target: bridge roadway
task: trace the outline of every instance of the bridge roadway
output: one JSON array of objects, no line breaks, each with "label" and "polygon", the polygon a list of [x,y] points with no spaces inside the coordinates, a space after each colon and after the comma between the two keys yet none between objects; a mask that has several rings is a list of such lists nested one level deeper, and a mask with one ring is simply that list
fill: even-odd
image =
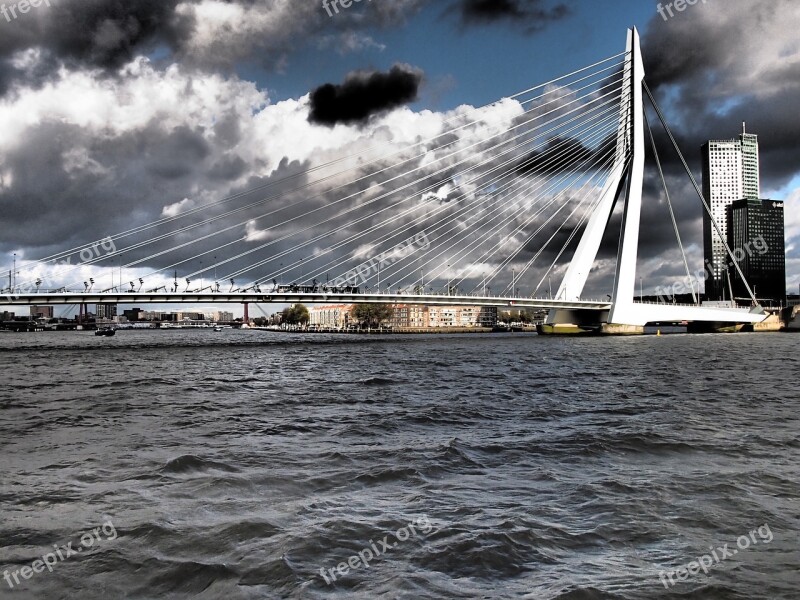
[{"label": "bridge roadway", "polygon": [[489,306],[540,309],[545,310],[553,308],[572,310],[610,310],[611,302],[591,301],[569,301],[546,299],[493,297],[397,294],[353,293],[326,293],[282,292],[275,293],[253,292],[212,293],[208,292],[199,293],[189,292],[163,293],[141,292],[122,293],[74,292],[19,294],[0,296],[0,305],[65,305],[88,304],[119,304],[134,305],[157,304],[240,304],[246,303],[263,304],[354,304],[377,303],[457,306]]},{"label": "bridge roadway", "polygon": [[[131,305],[164,304],[356,304],[374,303],[453,306],[483,306],[523,308],[541,310],[560,309],[566,311],[595,311],[601,313],[611,310],[611,302],[592,300],[558,300],[543,298],[524,298],[401,294],[296,292],[178,292],[174,293],[134,292],[125,293],[113,292],[69,292],[47,292],[30,294],[0,295],[0,305],[66,305],[89,304],[124,304]],[[730,308],[716,308],[700,306],[633,302],[627,308],[627,317],[633,325],[644,325],[649,323],[710,322],[761,323],[768,316],[762,309]],[[597,315],[600,321],[608,315]]]}]

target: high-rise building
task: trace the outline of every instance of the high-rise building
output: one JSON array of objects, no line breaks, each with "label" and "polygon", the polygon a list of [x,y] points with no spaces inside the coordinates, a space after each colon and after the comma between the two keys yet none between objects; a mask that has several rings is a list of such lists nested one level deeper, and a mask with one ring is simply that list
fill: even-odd
[{"label": "high-rise building", "polygon": [[[784,220],[784,205],[781,201],[744,199],[733,203],[728,208],[726,221],[728,236],[728,243],[742,271],[747,282],[758,299],[766,304],[786,305],[786,276]],[[749,295],[738,271],[731,265],[728,270],[728,276],[733,297],[747,300]]]},{"label": "high-rise building", "polygon": [[728,257],[723,240],[727,241],[727,209],[734,202],[741,200],[758,200],[760,196],[759,156],[758,137],[752,134],[747,134],[743,125],[743,132],[738,139],[726,140],[712,140],[703,145],[703,191],[714,219],[720,229],[719,233],[706,212],[703,216],[704,244],[705,259],[711,276],[706,282],[706,295],[709,300],[718,300],[723,297],[726,284]]},{"label": "high-rise building", "polygon": [[104,320],[111,320],[117,317],[117,304],[96,304],[96,318]]}]

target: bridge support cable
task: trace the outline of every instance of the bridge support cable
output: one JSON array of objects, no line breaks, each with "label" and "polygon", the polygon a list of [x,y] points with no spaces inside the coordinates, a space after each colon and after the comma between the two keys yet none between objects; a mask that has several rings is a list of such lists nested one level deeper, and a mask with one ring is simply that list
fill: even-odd
[{"label": "bridge support cable", "polygon": [[[603,197],[601,193],[585,213],[577,225],[573,229],[570,235],[561,248],[550,265],[545,271],[539,282],[534,289],[532,296],[535,296],[546,280],[551,274],[561,258],[568,248],[577,234],[603,201]],[[537,255],[527,263],[520,275],[524,274],[532,265],[534,260],[539,257]],[[624,168],[627,169],[627,163]],[[608,175],[611,176],[611,170]]]},{"label": "bridge support cable", "polygon": [[[162,235],[133,245],[116,252],[115,256],[121,255],[148,244],[156,241],[160,241],[167,238],[180,233],[188,231],[188,230],[203,224],[207,224],[213,222],[213,221],[235,213],[248,207],[241,207],[230,212],[207,219],[198,224],[195,224],[187,226],[178,230],[173,231],[167,234]],[[187,211],[173,218],[163,219],[156,223],[163,223],[167,221],[183,217],[192,212],[196,209],[191,210],[193,211]],[[83,266],[96,263],[102,261],[103,256],[95,259],[84,261],[80,264]],[[152,254],[148,259],[145,259],[124,265],[124,268],[130,268],[147,260],[152,258]],[[55,255],[51,257],[66,256],[68,255],[70,251],[69,251]],[[240,194],[232,196],[231,198],[239,197],[245,194],[250,193],[250,191],[247,191]],[[273,214],[282,210],[286,208],[282,206],[282,208],[267,214]],[[205,205],[195,210],[201,210],[208,207],[210,205]],[[450,135],[450,131],[442,134],[436,137],[440,137],[446,135]],[[160,272],[165,269],[174,267],[175,265],[170,266],[155,272],[156,273]],[[258,202],[247,206],[251,207],[261,203],[262,202]],[[248,221],[243,221],[243,222],[236,225],[240,226],[244,225]],[[542,96],[552,93],[555,90],[551,90]],[[119,234],[113,238],[117,239],[123,234]],[[229,230],[233,228],[226,228],[223,232]],[[526,102],[531,102],[536,99],[525,101]],[[189,276],[195,275],[199,273],[194,273]],[[612,67],[607,67],[607,69],[613,68],[613,64]],[[135,230],[129,230],[130,233]],[[86,247],[91,247],[91,245],[87,245]],[[582,78],[586,79],[591,76],[587,76],[587,78]],[[220,230],[215,233],[220,233]],[[261,215],[260,217],[265,215]],[[106,240],[109,238],[105,238]]]},{"label": "bridge support cable", "polygon": [[[506,100],[516,100],[523,106],[564,88],[590,79],[608,71],[612,71],[624,63],[625,52],[607,58],[567,74],[485,105],[473,109],[475,113],[486,110]],[[207,210],[255,192],[274,187],[342,162],[370,156],[374,149],[368,148],[355,154],[342,157],[266,184],[233,194],[219,200],[184,211],[180,214],[156,220],[109,236],[115,242],[121,239]],[[477,119],[455,128],[446,128],[442,133],[409,146],[372,159],[367,164],[361,164],[348,170],[362,169],[366,166],[383,163],[388,159],[405,153],[414,148],[427,146],[429,143],[481,122]],[[82,250],[89,250],[103,240],[94,241],[37,259],[37,262],[45,263],[63,259]],[[556,83],[563,82],[602,65],[606,66],[576,80],[567,82],[530,99],[522,100],[522,97],[538,90],[545,90]],[[444,121],[443,126],[459,119],[460,114]],[[321,182],[315,181],[296,189],[302,189]],[[623,57],[623,62],[616,62],[610,66],[606,64]],[[426,149],[424,153],[408,160],[419,158],[431,150]]]},{"label": "bridge support cable", "polygon": [[[557,113],[561,113],[551,119],[543,124],[523,132],[492,147],[480,151],[485,152],[498,148],[524,136],[528,135],[533,131],[542,127],[547,124],[557,122],[561,119],[597,102],[604,97],[597,97],[593,94],[588,94],[571,100],[565,104],[562,104],[558,109],[554,109],[521,123],[516,124],[505,131],[492,136],[487,139],[493,139],[504,135],[509,132],[520,128],[524,125],[532,123],[544,117]],[[354,211],[361,208],[365,205],[386,197],[403,189],[411,187],[435,175],[439,175],[450,170],[456,166],[469,162],[472,158],[467,158],[460,161],[454,165],[450,165],[432,174],[405,185],[366,203],[339,214],[332,218],[304,229],[300,233],[304,232],[331,220]],[[177,246],[142,259],[126,264],[124,268],[129,268],[158,257],[167,254],[171,251],[181,248],[186,247],[203,240],[208,239],[224,231],[232,230],[239,226],[244,226],[251,218],[234,226],[228,227],[223,230],[219,230],[205,236]],[[196,259],[200,256],[217,252],[226,247],[230,246],[239,242],[237,239],[236,241],[216,247],[179,262],[169,265],[151,273],[145,276],[150,276],[166,270],[171,269]],[[278,240],[276,240],[243,253],[233,258],[218,262],[210,266],[206,269],[189,274],[190,277],[197,275],[206,271],[210,268],[219,266],[247,254],[255,252],[275,243],[277,241],[282,241],[292,236],[286,236]],[[443,157],[438,158],[433,162],[439,162],[486,142],[479,142]],[[359,192],[338,200],[324,207],[321,207],[309,212],[315,212],[329,207],[334,204],[353,198],[365,192],[367,190],[360,190]],[[593,98],[587,103],[578,108],[563,112],[565,107],[582,101],[589,97]],[[422,169],[419,167],[381,183],[381,185]],[[274,229],[285,225],[300,218],[296,217],[269,228]],[[524,146],[528,142],[524,142],[513,148],[508,151]],[[240,275],[242,273],[232,273],[227,277]],[[434,188],[438,186],[442,183],[438,182],[431,187]],[[127,248],[123,252],[128,252],[131,248]],[[557,101],[564,99],[561,96]],[[261,215],[255,219],[260,218],[265,215]],[[297,235],[297,231],[291,235]]]},{"label": "bridge support cable", "polygon": [[[527,262],[516,275],[516,283],[513,278],[512,281],[502,292],[505,293],[510,291],[513,295],[520,278],[527,272],[555,238],[568,224],[573,217],[584,205],[591,195],[587,192],[573,210],[559,227],[552,233],[550,237]],[[579,220],[573,228],[565,243],[557,254],[556,259],[554,263],[558,260],[578,232],[602,199],[601,195],[597,194],[596,198],[591,201],[588,208],[584,212]],[[609,164],[608,168],[605,172],[607,178],[613,169],[613,164]],[[524,244],[520,249],[524,248]]]},{"label": "bridge support cable", "polygon": [[[526,245],[530,243],[555,217],[568,203],[563,203],[561,207],[550,217],[543,223],[518,246],[516,250],[495,267],[490,277],[484,280],[489,283],[495,279],[507,266],[513,262],[516,257]],[[615,157],[613,152],[606,159],[601,168],[606,170],[602,173],[598,172],[585,182],[580,191],[592,182],[598,175],[602,175],[601,180],[609,176],[613,168]],[[531,222],[528,220],[514,232],[506,238],[506,241],[522,231]],[[498,243],[496,247],[498,251],[502,248],[502,244]]]},{"label": "bridge support cable", "polygon": [[[566,180],[563,178],[555,184],[551,184],[548,189],[541,191],[547,181],[539,181],[535,179],[531,182],[517,174],[514,180],[499,189],[492,192],[492,196],[499,195],[503,192],[513,192],[512,196],[503,198],[504,202],[511,203],[512,208],[519,200],[529,200],[528,205],[518,209],[506,222],[511,222],[519,215],[535,205],[536,201],[531,202],[529,194],[533,188],[538,188],[540,198]],[[473,232],[469,229],[464,228],[457,218],[469,216],[476,208],[481,209],[482,199],[479,197],[459,209],[433,228],[424,228],[432,247],[440,239],[445,239],[445,234],[455,230],[462,229],[461,238],[469,238]],[[520,165],[523,169],[533,161],[538,161],[541,168],[553,171],[554,177],[563,173],[569,173],[576,165],[568,164],[570,160],[561,156],[558,151],[569,142],[565,141],[552,147],[551,156],[545,161],[541,160],[541,155],[531,158]],[[393,265],[397,268],[397,273],[388,275],[395,278],[400,270],[402,263],[412,257],[405,257]],[[573,158],[574,163],[590,157],[590,152],[584,149],[583,156],[579,155]],[[439,231],[447,226],[444,234],[437,236],[431,240],[431,235]],[[600,129],[595,141],[601,141],[603,133]],[[473,250],[476,248],[475,241],[467,239]],[[446,249],[450,249],[458,243],[458,237],[456,242]],[[471,224],[478,226],[485,224],[479,222]],[[429,214],[422,217],[431,219]],[[495,232],[496,228],[488,233]],[[463,194],[462,199],[467,196]]]},{"label": "bridge support cable", "polygon": [[[538,211],[524,223],[523,227],[542,214],[546,209],[555,204],[559,197],[572,187],[575,181],[565,186],[569,180],[578,178],[575,172],[575,166],[581,166],[585,159],[592,158],[591,150],[585,148],[572,163],[562,167],[560,171],[554,172],[553,177],[541,183],[536,195],[532,197],[526,196],[524,191],[517,196],[524,200],[528,200],[527,204],[522,206],[508,217],[497,227],[491,229],[482,241],[476,243],[469,239],[465,239],[468,245],[466,249],[461,251],[454,255],[450,255],[434,273],[438,273],[441,268],[448,262],[452,263],[460,261],[467,253],[480,248],[486,243],[490,242],[493,234],[499,234],[504,227],[515,222],[519,217],[534,207],[549,194],[556,192],[560,188],[565,188],[549,200],[547,204]],[[452,244],[434,258],[438,258],[457,244]],[[461,238],[469,238],[472,232],[465,230]],[[602,130],[596,134],[601,140],[605,134]],[[457,285],[462,283],[468,276],[463,276],[458,280]],[[490,253],[484,253],[480,260],[485,258]],[[591,142],[592,138],[588,138],[587,142]],[[540,183],[536,181],[532,185]],[[542,189],[544,185],[548,186]]]},{"label": "bridge support cable", "polygon": [[665,130],[684,167],[685,170],[700,199],[707,214],[709,215],[711,222],[724,246],[727,253],[741,278],[752,301],[754,307],[759,307],[758,301],[749,284],[724,235],[722,235],[722,230],[714,217],[710,207],[687,162],[681,151],[664,115],[649,88],[645,82],[643,82],[643,87]]},{"label": "bridge support cable", "polygon": [[[624,105],[626,95],[627,94],[623,93],[620,100],[620,105]],[[623,149],[618,146],[618,154]],[[493,278],[496,274],[497,273],[493,273]],[[618,161],[620,160],[618,157]],[[616,170],[618,170],[618,166]],[[608,184],[609,183],[605,184],[608,185]]]},{"label": "bridge support cable", "polygon": [[[546,151],[532,156],[520,163],[514,158],[501,165],[514,164],[513,168],[490,180],[480,183],[476,190],[462,194],[446,203],[435,197],[419,206],[410,208],[392,217],[389,221],[400,219],[419,211],[432,203],[440,204],[432,213],[423,214],[413,218],[399,227],[369,242],[375,247],[414,229],[427,221],[431,221],[441,213],[447,212],[452,205],[459,206],[455,213],[447,215],[449,221],[454,221],[458,218],[466,218],[475,213],[486,209],[485,204],[487,200],[503,196],[504,200],[509,201],[508,194],[519,196],[526,183],[519,173],[537,163],[540,167],[555,170],[567,161],[557,155],[557,151],[566,147],[568,140],[563,140],[553,146],[548,146]],[[329,250],[335,250],[372,232],[383,227],[385,223],[380,223],[369,228],[333,245]],[[343,266],[351,261],[350,256],[341,260],[335,259],[320,267],[317,276]],[[439,230],[442,225],[438,225],[432,230],[425,228],[426,235]],[[494,169],[481,175],[467,184],[477,182]],[[471,196],[475,197],[470,201],[458,204]],[[513,177],[508,181],[501,183],[507,177]],[[527,186],[528,191],[534,186],[532,184]],[[575,131],[582,124],[569,131]],[[546,161],[541,157],[549,155]],[[599,123],[606,122],[607,118]]]},{"label": "bridge support cable", "polygon": [[[605,100],[605,96],[594,97],[591,93],[568,102],[565,106],[571,105],[586,99],[592,97],[587,103],[565,112],[562,111],[563,107],[549,111],[540,117],[548,116],[560,112],[557,116],[546,122],[516,135],[488,148],[481,149],[477,154],[484,154],[490,152],[519,139],[523,138],[522,142],[501,152],[478,165],[471,165],[460,173],[472,171],[479,166],[493,162],[496,158],[515,151],[526,146],[531,141],[523,139],[532,132],[582,110],[591,105],[592,109],[600,108],[605,105],[592,106],[600,100]],[[330,218],[307,227],[298,232],[293,232],[291,236],[298,235],[336,219],[350,214],[374,203],[387,198],[402,190],[412,188],[434,177],[439,177],[450,172],[455,168],[468,163],[475,159],[473,154],[451,165],[447,165],[433,173],[427,175],[369,200],[357,206],[343,211]],[[273,242],[248,250],[224,261],[223,264],[260,250],[275,243]],[[540,116],[522,123],[515,125],[504,131],[487,139],[497,138],[520,128],[519,126],[535,122]],[[473,149],[481,144],[473,144],[447,156],[439,158],[432,162],[440,162],[464,151]],[[422,192],[432,191],[441,186],[443,182],[439,179],[434,183]],[[362,190],[354,194],[334,202],[330,206],[362,194],[366,190]],[[424,167],[419,167],[401,176],[394,177],[391,181],[430,166],[430,163]],[[300,218],[300,216],[269,228],[276,229]],[[420,191],[415,188],[415,193],[403,200],[409,200],[418,196]],[[247,271],[263,264],[263,261],[249,266]],[[233,273],[232,276],[238,276],[247,270]],[[308,241],[303,243],[305,246],[310,245]]]},{"label": "bridge support cable", "polygon": [[695,291],[694,281],[691,274],[684,247],[673,208],[666,180],[652,130],[646,113],[645,111],[644,116],[645,126],[648,132],[652,149],[663,187],[671,219],[686,271],[692,294],[693,300],[696,305],[700,305],[698,295]]},{"label": "bridge support cable", "polygon": [[[544,213],[545,209],[554,204],[563,196],[567,195],[572,190],[572,186],[577,182],[573,180],[573,184],[560,191],[549,201],[547,205],[528,217],[511,232],[504,237],[481,255],[464,275],[459,279],[459,284],[468,279],[474,273],[478,266],[491,261],[496,254],[501,251],[517,236],[539,217]],[[492,269],[490,277],[483,277],[486,282],[492,281],[506,266],[512,262],[517,253],[547,226],[569,203],[564,201],[560,207],[525,240],[518,246],[517,250]],[[599,166],[596,173],[585,182],[582,187],[588,185],[597,177],[602,174],[602,165],[608,163],[610,159],[606,159],[604,164],[600,155],[594,163]]]},{"label": "bridge support cable", "polygon": [[[622,63],[611,62],[617,57],[613,57],[595,64],[598,65],[607,65],[595,72],[580,78],[576,81],[567,82],[564,86],[554,89],[548,90],[541,95],[533,98],[519,101],[522,104],[532,104],[545,98],[550,95],[559,96],[553,100],[538,105],[522,114],[527,114],[542,110],[552,103],[561,102],[566,99],[570,101],[561,104],[558,108],[541,114],[537,114],[535,117],[521,123],[516,124],[505,131],[491,137],[490,139],[501,137],[512,131],[518,130],[539,120],[552,114],[557,114],[557,116],[548,121],[547,124],[560,123],[548,131],[552,131],[565,125],[562,119],[578,110],[586,110],[586,107],[604,98],[604,96],[597,97],[597,93],[592,93],[581,96],[577,94],[592,87],[596,87],[602,83],[601,89],[606,89],[611,86],[615,85],[615,82],[600,81],[594,81],[590,84],[577,89],[571,89],[567,86],[573,85],[578,82],[583,82],[591,80],[597,77],[601,74],[607,71],[615,71]],[[182,233],[185,233],[196,227],[209,224],[218,219],[229,216],[247,208],[261,204],[261,202],[257,202],[244,207],[240,207],[231,211],[206,219],[200,223],[196,223],[147,240],[139,242],[116,252],[112,256],[118,257],[143,247],[148,244],[154,243]],[[184,212],[179,215],[162,219],[150,224],[131,229],[120,234],[116,234],[112,239],[119,239],[123,236],[129,235],[143,231],[149,227],[153,227],[182,219],[213,206],[220,205],[235,198],[239,198],[279,182],[272,182],[266,186],[261,186],[234,195],[214,203],[204,205]],[[238,226],[242,226],[252,219],[249,219],[238,224],[180,245],[172,247],[165,251],[156,253],[142,259],[130,262],[119,268],[132,268],[170,253],[190,246],[220,233],[220,231],[230,231]],[[495,146],[479,151],[482,152],[487,152],[507,144],[514,140],[533,136],[531,140],[526,140],[522,143],[514,147],[514,151],[536,139],[536,135],[544,135],[539,131],[544,125],[540,125],[535,127],[531,127],[526,130],[522,130],[520,134]],[[189,258],[162,268],[152,272],[149,276],[155,275],[179,265],[187,263],[218,250],[240,242],[240,240],[235,241],[207,251],[196,254]],[[485,144],[485,140],[472,145],[442,157],[437,158],[436,161],[443,161],[451,158],[461,153]],[[211,269],[231,261],[215,262],[211,265],[189,274],[190,278],[207,272]],[[316,224],[299,232],[295,232],[291,235],[296,235],[333,220],[353,212],[353,209],[335,216],[327,220]],[[324,167],[347,159],[349,157],[345,157],[323,165],[319,165],[304,172],[306,174],[320,169]],[[84,266],[100,262],[108,256],[83,262],[80,266]],[[444,136],[453,134],[451,129],[430,139],[438,139]],[[471,159],[467,159],[446,167],[451,170],[455,166],[460,166]],[[581,105],[576,109],[571,111],[565,112],[566,108],[573,104]],[[247,268],[248,271],[264,264],[264,260]],[[285,210],[286,206],[266,214],[259,217],[275,214],[281,210]],[[242,254],[248,254],[264,248],[265,245]],[[546,88],[548,84],[547,83],[527,91],[538,89]],[[436,173],[426,176],[429,178],[435,175],[439,175],[443,171],[437,171]],[[396,167],[391,166],[385,168],[378,172],[386,171]],[[69,251],[52,256],[67,256]],[[454,142],[449,142],[438,148],[445,148]],[[602,109],[606,104],[601,104],[593,108]],[[417,170],[415,169],[393,179],[396,179]],[[295,219],[291,219],[284,222],[280,225],[286,225]],[[585,72],[592,67],[588,67],[575,73]],[[432,188],[442,185],[441,181],[430,187]],[[475,134],[471,133],[458,141],[468,138]],[[481,123],[482,119],[477,119],[471,123]],[[418,147],[425,142],[420,142],[411,147]],[[406,150],[399,150],[394,154],[401,154]],[[282,242],[292,236],[285,236],[281,240]],[[522,92],[513,97],[518,97],[527,92]],[[569,75],[557,80],[564,81]],[[626,52],[616,56],[626,56]],[[412,159],[408,159],[401,164],[405,164]],[[468,172],[473,167],[471,167],[462,172]],[[339,230],[335,230],[327,234],[329,235]],[[462,125],[465,129],[470,124]],[[80,246],[76,248],[91,247],[89,246]],[[237,259],[242,257],[242,255],[237,255]],[[337,200],[339,202],[349,198]],[[590,101],[586,102],[588,98],[592,98]],[[362,193],[367,190],[363,190],[358,193]],[[284,182],[287,178],[280,180]],[[370,219],[374,216],[370,214]],[[298,250],[296,246],[293,250]],[[566,94],[560,95],[566,91]],[[572,122],[572,119],[566,122]],[[423,156],[423,153],[417,156]],[[485,162],[497,159],[495,158]],[[485,173],[480,176],[486,176]],[[391,179],[386,182],[393,181]]]},{"label": "bridge support cable", "polygon": [[[398,191],[397,190],[383,194],[357,207],[346,210],[330,218],[306,227],[298,232],[294,232],[290,235],[283,237],[280,241],[323,225],[337,218],[348,215],[356,210],[385,198]],[[270,257],[270,258],[250,265],[246,268],[230,275],[235,277],[255,268],[274,260],[277,257]],[[262,249],[277,242],[279,240],[273,240],[256,248],[251,249],[223,262],[227,262]],[[462,173],[474,170],[477,166],[481,166],[496,161],[497,154],[482,163],[468,167]],[[291,250],[295,251],[311,244],[319,240],[319,236],[312,240],[308,240],[300,244]],[[501,153],[500,156],[526,146],[530,143],[526,141]],[[421,191],[423,192],[432,191],[442,186],[442,180],[437,180],[436,183]],[[403,188],[413,187],[414,185],[431,177],[430,175],[406,185]],[[452,170],[452,166],[441,169],[432,175],[439,175],[445,172]],[[416,190],[414,195],[407,197],[396,204],[412,199],[418,196],[420,191]],[[353,223],[348,223],[337,229],[327,232],[329,234],[333,233]],[[468,158],[457,162],[456,167],[472,159]],[[560,117],[563,117],[574,113],[577,109],[572,109]],[[502,144],[480,151],[487,152],[495,149]],[[589,105],[602,98],[598,98],[586,104]],[[370,214],[358,221],[374,216]],[[515,135],[515,139],[519,137]],[[323,238],[327,234],[323,234]]]},{"label": "bridge support cable", "polygon": [[[478,186],[474,192],[467,192],[443,204],[438,197],[424,203],[423,207],[435,201],[441,204],[432,214],[422,215],[407,222],[400,228],[383,235],[378,240],[369,240],[376,246],[411,229],[416,225],[431,219],[470,195],[485,191],[494,196],[510,189],[515,181],[500,183],[508,177],[519,176],[519,171],[530,167],[536,162],[547,168],[551,168],[556,153],[568,144],[568,140],[564,140],[554,145],[544,142],[530,150],[532,155],[520,163],[516,155],[510,159],[478,175],[460,186],[467,188],[474,184]],[[325,254],[344,245],[349,242],[364,236],[396,220],[401,219],[420,210],[421,206],[414,206],[388,219],[335,244],[321,254]],[[594,115],[586,121],[572,127],[563,133],[573,133],[580,130],[593,121],[603,124],[609,120],[609,113],[613,117],[618,111],[606,108],[603,112]],[[335,260],[319,268],[321,273],[346,263],[349,259],[345,258],[337,265],[332,266]],[[509,165],[513,167],[487,181],[482,181],[488,176]],[[291,265],[280,272],[265,276],[264,279],[269,279],[291,270]],[[547,148],[539,154],[535,153],[543,147]],[[480,203],[472,202],[465,207],[473,206]]]},{"label": "bridge support cable", "polygon": [[[542,114],[537,114],[531,119],[518,123],[506,130],[492,136],[488,140],[500,137],[550,115],[563,112],[563,107],[578,103],[593,95],[589,94],[576,97],[565,104],[559,104],[565,98],[573,97],[580,92],[596,87],[597,81],[577,89],[566,89],[565,95],[548,101],[522,113],[528,115],[536,113],[551,104],[557,104],[557,108],[548,111]],[[129,246],[115,253],[118,256],[153,243],[190,230],[199,226],[208,224],[246,209],[261,205],[265,200],[261,200],[255,203],[228,212],[182,228]],[[251,221],[267,217],[297,206],[309,198],[305,199],[255,217],[250,217],[244,221],[231,226],[216,230],[212,233],[185,244],[179,245],[175,249],[183,247],[221,234],[242,227]],[[486,139],[475,143],[444,156],[437,158],[434,162],[441,162],[486,143]],[[335,189],[345,189],[356,183],[367,180],[377,173],[385,172],[397,168],[398,165],[392,165],[374,173],[366,175],[342,185]],[[426,165],[422,167],[418,167],[394,176],[376,185],[386,185],[430,166]],[[370,188],[366,188],[312,211],[324,210],[334,204],[346,201],[366,192]],[[130,268],[158,257],[164,253],[155,254],[124,265],[124,268]],[[538,128],[534,127],[529,130],[502,142],[491,149],[502,146],[531,133]],[[557,92],[564,92],[564,88],[558,88],[545,93],[541,97]],[[311,198],[320,198],[330,193],[329,189],[316,195]],[[432,150],[427,150],[414,158],[420,159]],[[470,138],[477,134],[477,131],[466,136],[459,141]],[[457,142],[449,142],[437,149],[445,148]],[[286,225],[287,221],[269,228],[272,229]],[[437,136],[452,135],[453,129]],[[554,122],[564,115],[559,115],[547,123]],[[83,262],[83,264],[91,264],[101,259]],[[414,159],[407,159],[398,164],[406,164]],[[163,269],[173,268],[182,263],[177,263]],[[405,187],[420,183],[419,179]],[[200,273],[189,273],[189,278]],[[218,247],[208,251],[210,253],[221,248]],[[441,171],[427,176],[428,177],[441,173]],[[398,188],[393,191],[397,192],[404,188]],[[330,177],[340,176],[340,172]],[[272,198],[273,200],[281,197],[281,195]],[[463,164],[467,159],[456,164]],[[162,270],[149,274],[154,275]],[[291,218],[288,222],[295,220]],[[448,170],[451,166],[443,170]],[[476,121],[471,124],[480,122]]]}]

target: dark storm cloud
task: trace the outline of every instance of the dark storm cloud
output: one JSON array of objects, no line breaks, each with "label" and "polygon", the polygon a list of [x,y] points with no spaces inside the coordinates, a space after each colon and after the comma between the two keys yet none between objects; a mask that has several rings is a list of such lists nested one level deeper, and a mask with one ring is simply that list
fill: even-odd
[{"label": "dark storm cloud", "polygon": [[540,31],[553,22],[561,20],[572,14],[571,10],[565,3],[559,3],[551,7],[547,6],[544,0],[461,0],[454,7],[460,15],[461,20],[464,25],[478,25],[502,21],[523,26],[529,32],[535,32]]},{"label": "dark storm cloud", "polygon": [[[748,131],[760,136],[762,193],[783,187],[800,171],[800,149],[796,142],[800,134],[800,122],[795,117],[800,95],[797,61],[791,58],[797,51],[795,29],[800,17],[800,5],[792,0],[725,0],[724,12],[719,7],[701,3],[667,21],[655,14],[642,40],[647,82],[665,113],[679,145],[698,183],[702,185],[701,146],[710,139],[732,139],[737,137],[745,120]],[[701,223],[704,208],[659,121],[651,111],[651,121],[684,245],[700,260],[703,238]],[[640,257],[645,260],[666,256],[677,257],[677,267],[681,267],[679,250],[652,155],[649,138],[640,243]],[[672,276],[663,268],[652,273],[652,278]],[[609,245],[614,246],[613,235],[609,235]],[[693,270],[702,265],[689,263]]]},{"label": "dark storm cloud", "polygon": [[[174,9],[179,0],[82,0],[78,2],[53,2],[51,7],[41,6],[36,13],[15,22],[13,27],[7,27],[0,41],[0,94],[15,80],[23,77],[29,85],[44,79],[62,64],[75,68],[89,68],[105,70],[115,70],[139,54],[145,54],[161,45],[173,49],[177,47],[180,39],[188,33],[190,26],[176,17]],[[26,73],[13,67],[9,60],[14,53],[36,47],[44,54],[34,73]]]},{"label": "dark storm cloud", "polygon": [[422,72],[406,65],[396,65],[387,73],[362,71],[349,74],[341,85],[325,84],[311,92],[309,121],[326,126],[333,126],[338,123],[353,124],[365,124],[371,116],[382,114],[407,104],[416,100],[423,77]]},{"label": "dark storm cloud", "polygon": [[[796,173],[800,164],[800,147],[795,143],[800,135],[800,122],[794,117],[800,96],[800,80],[797,62],[790,59],[797,20],[800,16],[800,6],[792,0],[772,0],[768,2],[755,2],[744,0],[727,0],[724,16],[707,6],[697,5],[692,18],[664,20],[655,16],[649,26],[643,44],[648,84],[664,108],[668,108],[682,147],[693,167],[699,170],[699,147],[708,140],[735,138],[741,131],[741,123],[747,121],[749,132],[759,134],[762,159],[762,176],[768,185],[780,187]],[[785,40],[784,55],[770,55],[762,50],[769,40]]]},{"label": "dark storm cloud", "polygon": [[560,172],[566,169],[575,170],[583,170],[595,164],[598,160],[602,161],[610,156],[616,145],[616,134],[605,138],[599,146],[595,147],[586,146],[582,141],[574,138],[554,138],[549,140],[544,149],[532,152],[522,159],[517,167],[517,172],[524,174],[552,174]]},{"label": "dark storm cloud", "polygon": [[[0,39],[0,95],[5,95],[14,84],[36,87],[54,76],[62,65],[75,70],[93,70],[99,75],[110,76],[136,56],[152,56],[165,63],[180,62],[182,66],[210,71],[231,69],[241,61],[258,64],[268,69],[285,68],[288,54],[315,39],[319,33],[350,38],[357,32],[390,27],[402,22],[424,5],[427,0],[394,0],[390,3],[374,3],[368,11],[346,10],[330,20],[317,2],[294,2],[288,4],[250,0],[226,0],[233,10],[209,13],[201,0],[54,0],[51,7],[43,6],[5,28]],[[12,58],[27,50],[36,50],[39,54],[35,63],[22,68]]]}]

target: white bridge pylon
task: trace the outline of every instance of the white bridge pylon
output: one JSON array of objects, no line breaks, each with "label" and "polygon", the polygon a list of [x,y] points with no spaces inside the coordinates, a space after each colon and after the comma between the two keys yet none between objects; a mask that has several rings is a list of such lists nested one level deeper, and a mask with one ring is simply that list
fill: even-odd
[{"label": "white bridge pylon", "polygon": [[[598,204],[589,221],[559,289],[557,298],[564,301],[578,301],[581,297],[616,204],[625,188],[624,212],[614,287],[608,316],[600,320],[609,326],[639,328],[649,323],[684,322],[761,323],[767,316],[762,309],[751,311],[747,309],[640,303],[634,302],[645,163],[645,133],[643,91],[645,75],[639,32],[636,28],[628,29],[627,44],[621,98],[621,110],[617,138],[615,162],[602,191]],[[552,325],[577,323],[586,320],[586,316],[580,317],[573,311],[554,308],[548,316],[547,323]]]}]

